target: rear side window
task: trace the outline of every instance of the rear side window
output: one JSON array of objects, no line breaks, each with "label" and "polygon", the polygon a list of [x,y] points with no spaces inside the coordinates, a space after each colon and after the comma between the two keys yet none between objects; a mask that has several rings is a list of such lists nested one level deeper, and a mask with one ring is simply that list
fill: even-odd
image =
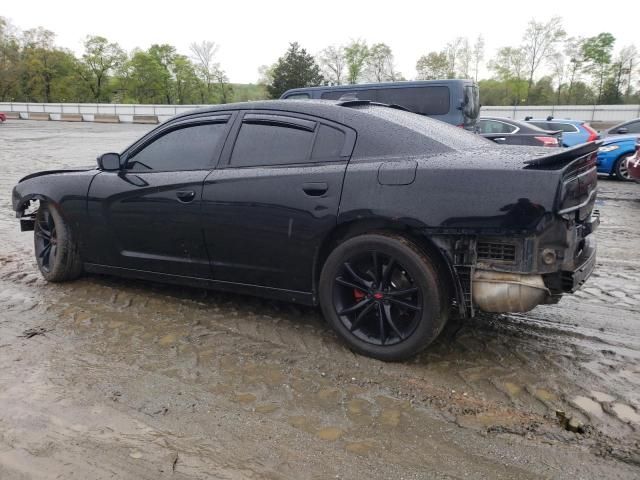
[{"label": "rear side window", "polygon": [[373,101],[379,101],[377,95],[377,89],[362,89],[358,90],[334,90],[323,92],[321,95],[321,99],[334,100],[339,100],[343,97],[350,99],[366,100]]},{"label": "rear side window", "polygon": [[126,162],[128,170],[141,172],[158,171],[202,170],[213,168],[213,162],[225,138],[227,123],[212,123],[202,125],[188,126],[173,130],[156,139],[139,151]]},{"label": "rear side window", "polygon": [[311,96],[307,93],[294,93],[289,95],[284,99],[309,99],[310,97]]},{"label": "rear side window", "polygon": [[548,122],[548,130],[561,130],[562,132],[571,133],[575,133],[579,131],[577,127],[574,125],[566,123],[552,122]]},{"label": "rear side window", "polygon": [[231,158],[231,166],[240,167],[276,165],[303,163],[309,160],[314,138],[315,131],[283,123],[251,123],[244,121],[241,127],[236,140]]},{"label": "rear side window", "polygon": [[478,129],[479,133],[486,134],[491,134],[495,133],[500,134],[507,134],[515,132],[517,128],[515,126],[508,124],[504,122],[492,120],[478,120]]},{"label": "rear side window", "polygon": [[338,159],[340,156],[345,143],[345,134],[336,128],[321,124],[315,139],[311,157],[312,161],[333,160]]},{"label": "rear side window", "polygon": [[450,109],[450,95],[449,88],[445,86],[430,86],[426,87],[394,88],[383,88],[378,90],[378,101],[382,103],[399,105],[404,107],[413,112],[425,115],[443,115],[448,113]]}]

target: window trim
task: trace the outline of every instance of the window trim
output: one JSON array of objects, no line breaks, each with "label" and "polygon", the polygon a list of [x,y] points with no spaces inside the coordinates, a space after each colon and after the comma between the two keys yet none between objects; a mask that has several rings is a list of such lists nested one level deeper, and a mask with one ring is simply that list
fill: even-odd
[{"label": "window trim", "polygon": [[[180,172],[185,171],[209,171],[215,169],[229,135],[231,122],[233,115],[232,113],[219,114],[182,118],[177,121],[171,122],[151,131],[145,136],[128,148],[122,155],[123,172],[127,173],[143,174],[154,173]],[[219,146],[212,152],[212,156],[207,168],[172,170],[163,170],[133,171],[128,168],[129,160],[133,159],[137,154],[145,148],[161,138],[175,131],[190,127],[211,124],[226,124],[226,130],[223,134],[223,138]]]},{"label": "window trim", "polygon": [[[240,112],[234,120],[220,160],[216,169],[276,168],[282,168],[308,166],[316,166],[326,164],[333,164],[349,161],[353,152],[357,138],[357,132],[350,127],[324,118],[293,112],[281,110],[245,110]],[[306,125],[310,122],[314,123],[314,137],[305,162],[264,165],[238,166],[231,165],[231,159],[245,116],[254,114],[269,117],[286,117],[293,120],[289,125],[285,122],[277,122],[289,128],[298,128],[296,124]],[[345,135],[345,140],[340,156],[333,160],[324,159],[317,161],[311,161],[311,156],[321,124],[337,129]],[[263,124],[274,123],[270,121]]]}]

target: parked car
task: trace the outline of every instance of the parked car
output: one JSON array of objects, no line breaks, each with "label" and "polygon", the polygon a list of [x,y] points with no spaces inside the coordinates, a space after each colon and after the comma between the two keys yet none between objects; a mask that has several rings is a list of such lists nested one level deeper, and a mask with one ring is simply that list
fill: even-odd
[{"label": "parked car", "polygon": [[1,112],[0,113],[0,122],[5,122],[7,118],[5,113]]},{"label": "parked car", "polygon": [[598,172],[614,176],[620,180],[630,180],[630,176],[627,163],[627,160],[635,156],[638,145],[638,137],[634,136],[613,136],[604,139],[598,151],[598,161],[597,159]]},{"label": "parked car", "polygon": [[547,130],[562,130],[563,146],[569,147],[584,143],[593,141],[598,139],[598,134],[588,123],[579,120],[561,119],[555,119],[552,117],[547,117],[545,120],[528,117],[524,119],[537,127]]},{"label": "parked car", "polygon": [[480,109],[478,85],[472,80],[437,80],[392,82],[300,88],[288,90],[280,98],[285,99],[325,99],[334,100],[347,99],[352,100],[356,99],[367,100],[392,105],[399,105],[413,112],[470,130],[474,130]]},{"label": "parked car", "polygon": [[631,134],[636,135],[640,135],[640,118],[621,123],[610,128],[601,134],[601,137],[605,138],[606,137],[618,135],[626,135]]},{"label": "parked car", "polygon": [[71,280],[88,271],[239,292],[321,306],[328,322],[353,350],[384,360],[402,360],[423,349],[440,334],[451,312],[470,317],[478,309],[491,312],[525,311],[579,289],[594,268],[596,246],[592,232],[599,222],[592,213],[597,183],[594,142],[569,150],[499,146],[471,133],[419,115],[367,102],[290,101],[286,100],[219,105],[179,115],[153,129],[121,153],[105,153],[98,158],[98,168],[38,172],[21,179],[12,192],[13,205],[23,231],[33,230],[37,266],[46,280],[53,282]]},{"label": "parked car", "polygon": [[500,117],[480,117],[477,124],[477,132],[486,138],[500,144],[557,147],[562,146],[562,131],[551,131],[543,130],[529,123]]}]

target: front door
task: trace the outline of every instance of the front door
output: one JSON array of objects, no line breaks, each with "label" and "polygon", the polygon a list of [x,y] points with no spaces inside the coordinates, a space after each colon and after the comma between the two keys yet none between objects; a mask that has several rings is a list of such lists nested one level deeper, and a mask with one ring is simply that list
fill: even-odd
[{"label": "front door", "polygon": [[88,196],[88,211],[91,224],[91,250],[88,262],[104,265],[185,276],[210,278],[210,268],[202,233],[201,214],[203,181],[213,168],[218,159],[228,131],[228,115],[216,118],[200,119],[170,125],[136,145],[123,155],[124,168],[117,172],[102,172],[93,179]]}]

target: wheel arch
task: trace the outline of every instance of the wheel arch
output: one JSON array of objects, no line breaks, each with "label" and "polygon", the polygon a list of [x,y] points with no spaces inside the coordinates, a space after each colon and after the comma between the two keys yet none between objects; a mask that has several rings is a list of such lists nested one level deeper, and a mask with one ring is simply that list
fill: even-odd
[{"label": "wheel arch", "polygon": [[330,253],[341,243],[356,236],[368,233],[387,233],[400,235],[410,240],[424,253],[436,262],[437,272],[447,280],[449,290],[459,304],[464,298],[458,276],[447,253],[437,246],[433,239],[419,228],[403,221],[381,217],[376,218],[358,219],[339,224],[325,236],[316,252],[313,268],[312,277],[314,304],[317,300],[319,279],[322,269]]}]

